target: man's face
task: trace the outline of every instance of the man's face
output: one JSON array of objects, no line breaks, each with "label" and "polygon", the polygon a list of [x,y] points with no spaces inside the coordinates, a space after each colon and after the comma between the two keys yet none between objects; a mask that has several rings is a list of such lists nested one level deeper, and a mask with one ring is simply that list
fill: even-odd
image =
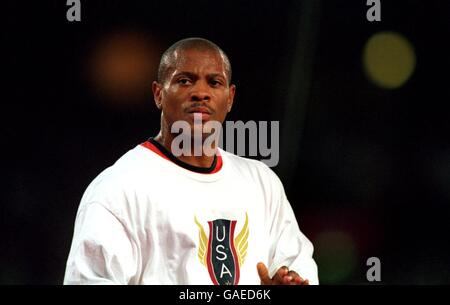
[{"label": "man's face", "polygon": [[180,120],[188,122],[193,132],[194,128],[194,115],[205,123],[212,120],[222,123],[232,106],[235,92],[235,86],[229,84],[223,60],[220,53],[212,51],[201,51],[193,49],[177,51],[175,58],[167,72],[166,77],[162,84],[154,82],[153,87],[154,98],[158,108],[162,109],[162,123],[170,129],[173,123]]}]

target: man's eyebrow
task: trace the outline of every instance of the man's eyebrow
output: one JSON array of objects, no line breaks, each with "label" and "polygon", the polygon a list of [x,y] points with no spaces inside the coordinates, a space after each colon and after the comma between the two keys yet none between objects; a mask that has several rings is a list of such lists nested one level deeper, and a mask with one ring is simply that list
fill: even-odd
[{"label": "man's eyebrow", "polygon": [[191,72],[185,71],[181,71],[177,73],[173,76],[176,77],[181,76],[185,76],[193,78],[197,77],[196,74],[195,74]]},{"label": "man's eyebrow", "polygon": [[219,77],[227,79],[225,78],[227,77],[222,74],[218,73],[210,73],[212,74],[208,74],[208,77],[214,78],[215,77]]},{"label": "man's eyebrow", "polygon": [[[181,71],[177,73],[173,76],[175,78],[181,76],[186,76],[194,79],[199,77],[198,76],[198,75],[194,73],[187,71]],[[220,77],[226,79],[226,76],[220,73],[211,73],[207,75],[210,78]]]}]

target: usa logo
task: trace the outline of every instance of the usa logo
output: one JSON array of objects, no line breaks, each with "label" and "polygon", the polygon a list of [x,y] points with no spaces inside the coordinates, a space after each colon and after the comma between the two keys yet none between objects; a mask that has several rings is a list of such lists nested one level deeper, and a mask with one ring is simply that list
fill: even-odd
[{"label": "usa logo", "polygon": [[238,235],[234,239],[234,233],[237,221],[236,220],[218,219],[212,221],[208,221],[209,231],[209,236],[207,236],[203,227],[198,221],[196,217],[194,218],[195,222],[199,229],[199,240],[198,257],[200,261],[208,270],[212,282],[216,285],[238,285],[240,276],[240,267],[244,262],[247,254],[249,230],[248,227],[248,216],[246,212],[245,222]]}]

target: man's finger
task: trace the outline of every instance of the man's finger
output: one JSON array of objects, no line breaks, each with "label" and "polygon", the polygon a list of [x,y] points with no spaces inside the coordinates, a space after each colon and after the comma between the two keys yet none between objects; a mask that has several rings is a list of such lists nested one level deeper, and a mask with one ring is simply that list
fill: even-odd
[{"label": "man's finger", "polygon": [[266,285],[270,285],[272,281],[270,277],[269,276],[269,272],[267,268],[264,263],[261,262],[257,264],[257,268],[258,274],[261,280],[261,284]]},{"label": "man's finger", "polygon": [[272,284],[279,285],[285,285],[289,283],[292,279],[291,277],[287,276],[289,271],[288,267],[284,266],[281,266],[277,271],[272,280]]},{"label": "man's finger", "polygon": [[297,280],[296,278],[295,284],[298,285],[309,285],[309,281],[308,279],[304,279],[300,277]]},{"label": "man's finger", "polygon": [[295,277],[294,276],[294,280],[295,284],[302,284],[303,283],[303,279],[299,276]]},{"label": "man's finger", "polygon": [[289,284],[292,285],[309,285],[309,280],[305,279],[304,279],[296,272],[292,270],[290,271],[289,271],[286,277],[291,275],[292,279]]},{"label": "man's finger", "polygon": [[292,277],[292,283],[295,284],[300,284],[304,281],[303,280],[299,275],[298,273],[292,270],[288,272],[288,275]]},{"label": "man's finger", "polygon": [[290,285],[293,279],[292,276],[287,275],[283,277],[283,279],[282,284],[285,285]]}]

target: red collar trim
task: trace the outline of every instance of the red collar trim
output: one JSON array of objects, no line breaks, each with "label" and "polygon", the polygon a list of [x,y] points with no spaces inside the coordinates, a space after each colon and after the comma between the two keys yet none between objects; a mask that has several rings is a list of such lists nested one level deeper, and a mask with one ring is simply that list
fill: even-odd
[{"label": "red collar trim", "polygon": [[[148,149],[157,154],[163,158],[171,162],[177,164],[171,160],[153,144],[149,141],[147,141],[140,144],[140,145]],[[204,174],[212,174],[216,173],[222,168],[223,162],[222,157],[219,150],[217,150],[217,161],[214,170],[208,173],[201,173]]]}]

